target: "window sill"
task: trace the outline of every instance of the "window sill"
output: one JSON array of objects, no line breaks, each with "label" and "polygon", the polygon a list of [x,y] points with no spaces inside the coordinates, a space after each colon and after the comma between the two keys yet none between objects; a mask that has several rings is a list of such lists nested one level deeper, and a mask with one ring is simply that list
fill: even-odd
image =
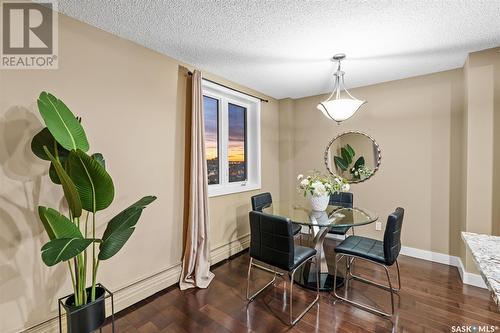
[{"label": "window sill", "polygon": [[208,189],[208,196],[209,198],[226,195],[234,194],[261,189],[261,185],[259,184],[247,184],[244,186],[238,185],[234,186],[218,187],[213,187],[209,186]]}]

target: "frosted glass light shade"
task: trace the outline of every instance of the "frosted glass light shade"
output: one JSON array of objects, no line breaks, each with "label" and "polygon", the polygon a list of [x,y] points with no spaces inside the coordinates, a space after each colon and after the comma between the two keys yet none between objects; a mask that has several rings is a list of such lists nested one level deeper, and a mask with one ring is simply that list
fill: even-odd
[{"label": "frosted glass light shade", "polygon": [[319,109],[326,117],[335,121],[340,122],[345,120],[349,118],[366,102],[361,100],[355,99],[346,98],[342,99],[336,99],[325,101],[317,105],[317,109]]}]

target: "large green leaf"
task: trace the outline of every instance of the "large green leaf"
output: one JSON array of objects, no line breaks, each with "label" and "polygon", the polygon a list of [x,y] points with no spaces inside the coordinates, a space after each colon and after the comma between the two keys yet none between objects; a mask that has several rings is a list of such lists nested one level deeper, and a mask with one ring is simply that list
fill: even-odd
[{"label": "large green leaf", "polygon": [[98,162],[100,163],[103,168],[106,168],[105,164],[105,160],[102,154],[100,153],[95,153],[91,155],[92,158]]},{"label": "large green leaf", "polygon": [[80,123],[75,116],[63,102],[51,94],[46,92],[42,92],[39,97],[38,104],[39,111],[49,131],[61,146],[68,150],[79,149],[86,152],[89,148],[89,144],[86,137],[84,130]]},{"label": "large green leaf", "polygon": [[44,149],[46,153],[52,163],[58,178],[61,182],[66,200],[67,200],[69,208],[73,215],[73,217],[80,217],[82,213],[82,206],[79,195],[75,186],[75,185],[62,166],[60,162],[55,159],[50,152],[45,146]]},{"label": "large green leaf", "polygon": [[69,238],[83,238],[81,232],[77,226],[66,217],[54,209],[40,206],[38,208],[39,215],[43,225],[50,239]]},{"label": "large green leaf", "polygon": [[50,132],[46,126],[44,129],[43,129],[33,137],[31,144],[31,148],[34,154],[41,159],[46,160],[50,160],[45,151],[43,147],[46,146],[53,156],[58,156],[62,163],[69,153],[69,151],[65,149],[58,143]]},{"label": "large green leaf", "polygon": [[355,153],[355,152],[353,148],[348,144],[346,144],[345,148],[350,156],[352,161],[353,157],[354,159]]},{"label": "large green leaf", "polygon": [[100,251],[98,256],[99,260],[105,260],[110,258],[116,254],[121,249],[132,234],[143,210],[147,205],[156,200],[156,196],[146,196],[136,202],[121,212],[112,219],[109,222],[103,235],[102,242],[100,245]]},{"label": "large green leaf", "polygon": [[49,169],[49,177],[53,183],[58,184],[56,185],[61,185],[61,182],[58,176],[53,163],[51,163]]},{"label": "large green leaf", "polygon": [[356,169],[356,170],[360,168],[360,167],[365,165],[365,160],[363,156],[360,156],[356,161],[354,165],[354,169]]},{"label": "large green leaf", "polygon": [[352,163],[352,158],[350,154],[349,153],[346,148],[341,148],[341,155],[343,159],[348,165]]},{"label": "large green leaf", "polygon": [[338,156],[334,156],[334,161],[337,167],[341,169],[342,171],[346,171],[348,167],[348,165],[346,161],[342,158]]},{"label": "large green leaf", "polygon": [[94,241],[93,239],[71,238],[61,238],[59,239],[54,239],[45,244],[41,249],[41,253],[43,262],[48,266],[52,266],[62,261],[68,260],[76,256],[82,252]]},{"label": "large green leaf", "polygon": [[99,162],[80,150],[73,150],[70,153],[67,163],[69,174],[75,185],[81,198],[82,206],[86,211],[95,212],[107,208],[113,200],[114,196],[114,187],[113,182],[110,176]]},{"label": "large green leaf", "polygon": [[[69,151],[65,149],[59,144],[57,142],[50,132],[46,126],[45,128],[35,135],[32,140],[31,145],[32,152],[41,159],[50,161],[50,159],[45,152],[44,147],[46,147],[54,157],[57,157],[62,165],[63,165],[69,154]],[[57,174],[53,164],[51,163],[49,170],[49,174],[51,181],[60,186],[61,182]]]}]

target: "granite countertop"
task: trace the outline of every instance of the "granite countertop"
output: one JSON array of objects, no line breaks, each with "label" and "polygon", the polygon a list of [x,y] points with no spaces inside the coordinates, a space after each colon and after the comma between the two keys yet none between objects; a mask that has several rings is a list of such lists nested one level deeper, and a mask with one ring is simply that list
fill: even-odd
[{"label": "granite countertop", "polygon": [[500,307],[500,237],[496,236],[487,235],[468,232],[462,232],[462,237],[470,249],[474,260],[487,286],[492,293],[493,298],[496,304]]}]

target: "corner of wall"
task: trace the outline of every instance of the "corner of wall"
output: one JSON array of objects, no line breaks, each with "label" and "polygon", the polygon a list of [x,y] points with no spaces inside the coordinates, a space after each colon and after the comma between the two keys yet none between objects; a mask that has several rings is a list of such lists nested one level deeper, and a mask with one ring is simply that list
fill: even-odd
[{"label": "corner of wall", "polygon": [[[462,227],[462,231],[490,234],[500,233],[500,208],[494,204],[500,197],[500,139],[500,116],[496,114],[500,108],[500,80],[499,76],[500,60],[499,48],[469,53],[464,66],[464,131],[465,169],[463,178],[466,184],[464,190],[465,194],[465,222]],[[466,245],[461,243],[460,256],[467,272],[477,272],[472,256]]]},{"label": "corner of wall", "polygon": [[293,182],[290,182],[290,179],[294,179],[293,170],[294,172],[294,138],[293,134],[294,128],[294,111],[295,101],[290,98],[279,100],[279,167],[280,189],[280,196],[281,200],[290,200],[293,192]]}]

